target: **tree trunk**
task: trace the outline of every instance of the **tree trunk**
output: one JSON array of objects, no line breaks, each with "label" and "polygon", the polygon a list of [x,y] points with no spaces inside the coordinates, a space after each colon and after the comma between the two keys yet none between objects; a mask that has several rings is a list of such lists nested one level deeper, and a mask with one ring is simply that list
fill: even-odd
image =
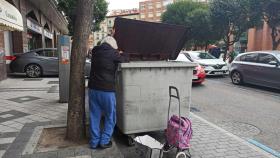
[{"label": "tree trunk", "polygon": [[272,27],[271,30],[272,28],[271,38],[272,36],[272,44],[273,48],[271,49],[276,50],[277,50],[278,47],[280,43],[280,39],[277,39],[278,35],[279,36],[278,32],[280,32],[276,27]]},{"label": "tree trunk", "polygon": [[226,40],[228,41],[224,41],[226,44],[226,49],[223,57],[223,61],[227,61],[226,60],[227,57],[230,44],[230,35],[227,35],[227,39]]},{"label": "tree trunk", "polygon": [[271,49],[276,50],[277,48],[276,35],[277,34],[276,31],[277,31],[275,27],[270,28],[272,29],[271,35],[272,39],[272,42],[273,48]]},{"label": "tree trunk", "polygon": [[85,125],[85,81],[84,72],[85,58],[87,50],[87,45],[92,23],[93,15],[93,10],[94,0],[78,0],[77,9],[77,15],[79,15],[79,18],[76,18],[75,23],[73,40],[71,53],[70,78],[69,99],[67,121],[67,128],[66,139],[76,142],[86,138],[85,137],[86,130]]}]

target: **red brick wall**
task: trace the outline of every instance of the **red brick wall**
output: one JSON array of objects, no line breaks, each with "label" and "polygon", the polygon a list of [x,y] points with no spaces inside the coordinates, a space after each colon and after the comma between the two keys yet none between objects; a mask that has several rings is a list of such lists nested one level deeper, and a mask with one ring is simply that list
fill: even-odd
[{"label": "red brick wall", "polygon": [[[265,22],[262,28],[258,28],[250,29],[248,33],[248,51],[252,51],[267,50],[272,50],[272,45],[271,30]],[[280,46],[279,45],[278,50],[280,50]]]}]

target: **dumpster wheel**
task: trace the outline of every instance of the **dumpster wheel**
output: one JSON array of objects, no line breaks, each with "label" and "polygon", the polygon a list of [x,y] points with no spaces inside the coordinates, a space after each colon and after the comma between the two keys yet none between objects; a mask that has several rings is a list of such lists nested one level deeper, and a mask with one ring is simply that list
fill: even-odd
[{"label": "dumpster wheel", "polygon": [[134,137],[136,136],[132,135],[127,135],[127,145],[130,146],[135,146],[135,144]]}]

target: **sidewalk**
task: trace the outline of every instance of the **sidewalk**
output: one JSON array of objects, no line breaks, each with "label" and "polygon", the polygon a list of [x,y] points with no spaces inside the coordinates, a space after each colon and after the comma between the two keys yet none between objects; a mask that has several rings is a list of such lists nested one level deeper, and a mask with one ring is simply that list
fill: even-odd
[{"label": "sidewalk", "polygon": [[[113,147],[105,150],[90,150],[87,145],[46,152],[38,152],[35,150],[36,144],[42,131],[43,127],[66,126],[67,104],[58,104],[58,78],[31,79],[13,78],[0,82],[0,158],[29,158],[38,157],[43,158],[47,157],[52,158],[88,158],[92,157],[97,158],[105,157],[120,158],[144,158],[147,152],[145,147],[138,145],[131,147],[127,147],[124,142],[123,138],[115,135],[113,142]],[[192,113],[191,117],[193,124],[193,138],[191,144],[191,153],[193,158],[273,158],[273,156],[250,144],[246,141],[228,132],[197,116]],[[163,142],[163,132],[152,132],[151,136]],[[171,152],[163,156],[169,158],[175,157]]]}]

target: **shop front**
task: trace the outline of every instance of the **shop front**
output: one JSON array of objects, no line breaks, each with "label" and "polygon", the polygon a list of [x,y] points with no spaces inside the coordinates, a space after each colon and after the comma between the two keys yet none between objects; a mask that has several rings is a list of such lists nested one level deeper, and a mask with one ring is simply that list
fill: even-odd
[{"label": "shop front", "polygon": [[39,49],[37,48],[42,48],[42,27],[38,24],[30,19],[27,19],[27,32],[28,46],[28,50]]},{"label": "shop front", "polygon": [[45,47],[48,48],[53,48],[53,34],[49,31],[45,29],[44,31],[45,41]]},{"label": "shop front", "polygon": [[19,11],[12,5],[6,1],[4,0],[0,0],[0,81],[6,78],[7,74],[6,65],[5,55],[6,57],[8,55],[5,50],[10,48],[5,48],[10,45],[9,34],[10,31],[23,31],[23,22],[22,17]]}]

